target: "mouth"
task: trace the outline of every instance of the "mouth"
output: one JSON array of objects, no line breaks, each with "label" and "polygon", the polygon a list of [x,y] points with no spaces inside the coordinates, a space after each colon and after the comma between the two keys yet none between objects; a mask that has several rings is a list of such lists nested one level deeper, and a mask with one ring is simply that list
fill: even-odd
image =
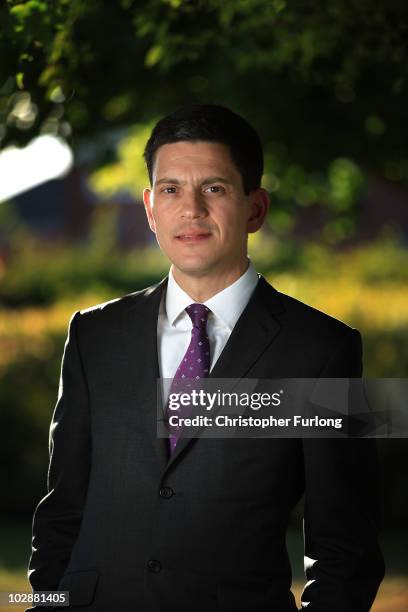
[{"label": "mouth", "polygon": [[179,234],[175,236],[176,240],[183,243],[195,243],[202,242],[210,238],[211,234],[208,232],[184,232],[186,233]]}]

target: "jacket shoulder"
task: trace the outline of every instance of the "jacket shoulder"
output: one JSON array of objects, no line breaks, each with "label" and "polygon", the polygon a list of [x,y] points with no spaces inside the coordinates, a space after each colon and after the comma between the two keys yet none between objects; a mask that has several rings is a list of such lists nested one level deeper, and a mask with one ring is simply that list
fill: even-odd
[{"label": "jacket shoulder", "polygon": [[143,289],[133,292],[124,295],[104,302],[99,303],[83,309],[79,310],[78,317],[82,320],[98,319],[102,317],[103,319],[118,316],[130,309],[141,305],[145,303],[147,298],[151,297],[156,293],[158,298],[160,298],[162,285],[166,279],[164,279],[160,282]]},{"label": "jacket shoulder", "polygon": [[357,333],[355,329],[346,323],[293,297],[279,291],[275,288],[265,279],[263,279],[263,293],[269,304],[273,305],[272,310],[274,315],[284,326],[287,331],[301,339],[323,345],[336,343],[342,339],[349,338]]},{"label": "jacket shoulder", "polygon": [[362,340],[359,331],[339,320],[288,295],[277,292],[277,298],[282,306],[278,318],[284,331],[285,345],[296,347],[296,354],[303,355],[309,363],[317,363],[319,375],[330,377],[339,377],[360,376],[362,369]]},{"label": "jacket shoulder", "polygon": [[291,296],[278,292],[280,298],[284,306],[287,316],[297,320],[301,324],[306,324],[315,328],[319,328],[323,331],[331,331],[334,333],[346,333],[352,330],[353,328],[345,322],[340,320]]}]

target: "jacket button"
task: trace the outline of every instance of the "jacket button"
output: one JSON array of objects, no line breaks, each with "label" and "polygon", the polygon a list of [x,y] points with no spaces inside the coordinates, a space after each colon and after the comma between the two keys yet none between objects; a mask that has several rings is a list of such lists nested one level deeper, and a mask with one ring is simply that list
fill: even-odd
[{"label": "jacket button", "polygon": [[174,492],[172,488],[167,486],[160,488],[159,492],[159,496],[164,499],[168,499],[172,497],[174,494]]},{"label": "jacket button", "polygon": [[162,567],[160,561],[151,559],[147,563],[147,568],[148,568],[150,572],[157,573],[161,571]]}]

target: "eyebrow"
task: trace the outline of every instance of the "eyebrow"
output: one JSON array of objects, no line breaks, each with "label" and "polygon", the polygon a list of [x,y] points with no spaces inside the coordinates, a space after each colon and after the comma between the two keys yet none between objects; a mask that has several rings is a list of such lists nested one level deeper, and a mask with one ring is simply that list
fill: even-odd
[{"label": "eyebrow", "polygon": [[[229,185],[233,184],[229,180],[223,177],[215,176],[205,177],[201,182],[201,185],[205,185],[217,182],[220,182]],[[156,185],[165,184],[169,184],[169,183],[178,185],[185,184],[186,181],[181,181],[176,178],[164,177],[155,182]]]}]

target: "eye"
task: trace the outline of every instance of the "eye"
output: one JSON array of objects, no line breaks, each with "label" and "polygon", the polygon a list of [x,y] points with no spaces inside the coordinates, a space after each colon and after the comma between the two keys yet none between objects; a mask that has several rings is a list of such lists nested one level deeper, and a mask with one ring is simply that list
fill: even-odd
[{"label": "eye", "polygon": [[207,187],[206,186],[205,191],[209,191],[209,192],[214,194],[218,193],[222,193],[225,191],[223,187],[219,185],[211,185]]},{"label": "eye", "polygon": [[172,193],[176,193],[176,187],[172,186],[168,187],[164,187],[161,191],[162,193],[166,193],[170,194]]}]

